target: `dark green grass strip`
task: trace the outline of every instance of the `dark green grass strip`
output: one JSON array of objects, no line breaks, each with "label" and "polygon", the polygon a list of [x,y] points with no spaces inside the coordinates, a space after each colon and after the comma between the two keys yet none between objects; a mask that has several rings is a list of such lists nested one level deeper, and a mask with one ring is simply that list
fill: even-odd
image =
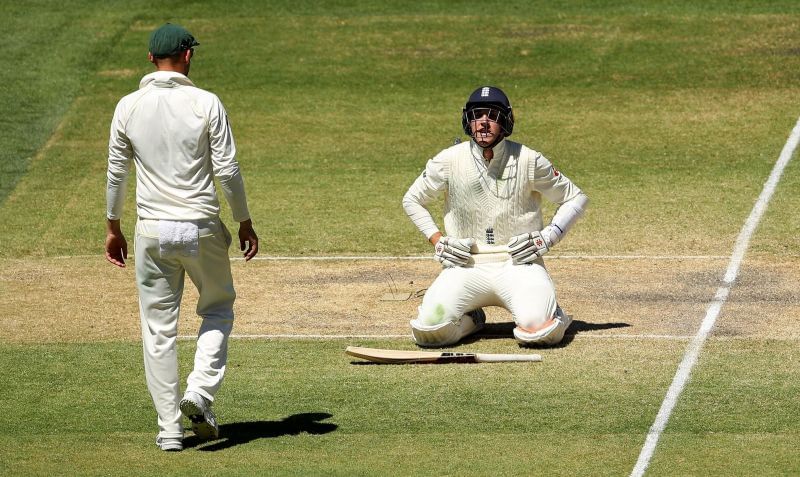
[{"label": "dark green grass strip", "polygon": [[112,55],[119,40],[134,18],[148,11],[149,1],[39,1],[35,2],[4,2],[0,8],[1,25],[3,30],[0,51],[5,66],[0,71],[0,108],[4,111],[0,123],[0,205],[4,202],[20,178],[27,172],[31,159],[44,147],[70,106],[91,79],[98,65]]}]

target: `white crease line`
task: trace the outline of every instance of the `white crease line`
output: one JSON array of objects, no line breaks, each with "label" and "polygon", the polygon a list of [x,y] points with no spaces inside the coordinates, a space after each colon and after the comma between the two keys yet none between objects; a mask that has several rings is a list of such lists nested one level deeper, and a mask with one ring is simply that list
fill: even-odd
[{"label": "white crease line", "polygon": [[[566,260],[699,260],[722,259],[730,259],[730,256],[714,255],[546,255],[545,260],[555,259]],[[270,261],[365,261],[371,260],[382,261],[422,261],[433,260],[431,255],[426,255],[422,256],[257,256],[251,260]],[[236,261],[243,261],[243,257],[232,257],[231,260]]]},{"label": "white crease line", "polygon": [[[233,334],[228,337],[232,339],[255,340],[321,340],[360,339],[410,339],[410,334],[284,334]],[[692,335],[644,334],[601,334],[579,333],[574,335],[566,335],[572,339],[641,340],[665,340],[688,341],[696,337]],[[777,336],[771,337],[744,335],[738,336],[713,336],[712,339],[719,341],[745,340],[792,341],[800,341],[800,336]],[[478,339],[485,338],[507,338],[513,341],[513,335],[509,334],[481,334],[474,336]],[[179,340],[195,340],[198,336],[190,335],[178,335]]]},{"label": "white crease line", "polygon": [[[731,259],[730,255],[604,255],[569,255],[549,254],[544,259],[549,260],[681,260],[714,260]],[[253,258],[252,261],[367,261],[371,260],[378,261],[433,261],[433,255],[403,256],[281,256],[264,256],[260,255]],[[89,255],[64,255],[48,257],[28,257],[6,258],[1,260],[12,260],[55,259],[61,260],[76,259],[88,259],[105,258],[101,254],[91,254]],[[244,261],[243,257],[230,257],[231,261]],[[128,258],[133,263],[133,256]]]},{"label": "white crease line", "polygon": [[[286,339],[288,340],[319,339],[401,339],[410,338],[410,333],[405,334],[304,334],[232,334],[229,338],[236,339]],[[643,339],[666,340],[688,340],[693,337],[689,335],[638,334],[624,335],[597,334],[580,333],[575,335],[567,335],[577,339],[591,339],[595,338],[616,339]],[[476,335],[476,338],[506,338],[513,339],[512,333],[506,334],[482,334]],[[197,337],[193,335],[179,335],[177,339],[186,340],[195,340]]]},{"label": "white crease line", "polygon": [[723,279],[723,285],[718,288],[698,331],[690,343],[670,386],[654,422],[648,432],[643,448],[631,473],[631,477],[639,477],[644,474],[654,453],[657,444],[681,393],[689,379],[692,370],[697,361],[700,352],[722,308],[737,277],[751,238],[761,219],[777,186],[784,169],[791,159],[800,139],[800,118],[799,118],[786,143],[748,218],[742,228],[734,246],[734,251]]}]

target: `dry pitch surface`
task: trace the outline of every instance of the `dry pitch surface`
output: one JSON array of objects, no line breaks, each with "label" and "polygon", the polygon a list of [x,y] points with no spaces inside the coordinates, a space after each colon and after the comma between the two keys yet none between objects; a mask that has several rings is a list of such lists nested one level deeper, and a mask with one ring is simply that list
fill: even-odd
[{"label": "dry pitch surface", "polygon": [[[277,260],[233,261],[233,272],[237,291],[235,335],[251,336],[350,336],[355,343],[362,336],[408,336],[408,320],[414,317],[424,291],[436,276],[440,266],[431,260]],[[728,264],[728,258],[560,258],[556,256],[546,262],[556,284],[560,304],[574,320],[566,339],[593,337],[618,337],[687,338],[695,334]],[[0,312],[5,319],[0,331],[0,341],[12,343],[75,342],[138,340],[140,331],[132,261],[125,270],[111,266],[100,256],[83,257],[0,260]],[[798,339],[800,335],[800,259],[777,261],[757,258],[746,260],[711,336]],[[500,308],[488,308],[488,325],[482,339],[508,339],[508,347],[516,347],[510,333],[513,325],[510,315]],[[194,313],[196,292],[188,278],[179,334],[193,337],[200,321]]]}]

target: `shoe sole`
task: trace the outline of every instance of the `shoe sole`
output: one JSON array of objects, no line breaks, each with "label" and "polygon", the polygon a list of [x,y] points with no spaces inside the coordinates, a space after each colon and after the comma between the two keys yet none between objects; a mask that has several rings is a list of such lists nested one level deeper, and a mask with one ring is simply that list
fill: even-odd
[{"label": "shoe sole", "polygon": [[198,407],[197,403],[191,400],[182,400],[180,403],[180,409],[183,415],[189,419],[192,423],[192,429],[196,436],[203,439],[214,439],[218,438],[219,432],[217,427],[206,419],[202,409]]},{"label": "shoe sole", "polygon": [[183,446],[182,445],[170,444],[167,444],[163,445],[159,445],[159,447],[162,451],[169,452],[179,452],[183,450]]},{"label": "shoe sole", "polygon": [[158,438],[156,441],[157,448],[158,446],[160,450],[168,452],[178,452],[183,450],[183,445],[181,441],[161,442]]}]

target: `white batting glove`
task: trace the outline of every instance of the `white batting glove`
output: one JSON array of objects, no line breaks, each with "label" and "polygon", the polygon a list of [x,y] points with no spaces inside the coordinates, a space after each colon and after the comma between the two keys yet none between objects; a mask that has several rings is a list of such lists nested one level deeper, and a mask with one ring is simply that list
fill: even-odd
[{"label": "white batting glove", "polygon": [[557,228],[552,226],[547,226],[541,232],[536,231],[515,236],[508,242],[509,252],[515,265],[528,264],[533,262],[548,252],[552,246],[560,240],[561,235]]},{"label": "white batting glove", "polygon": [[559,227],[554,225],[548,225],[542,229],[540,233],[544,239],[548,247],[548,249],[551,248],[555,245],[561,240],[563,233]]},{"label": "white batting glove", "polygon": [[474,238],[460,239],[446,236],[442,236],[435,245],[435,251],[434,258],[446,267],[466,266],[471,256],[471,248],[475,243]]}]

